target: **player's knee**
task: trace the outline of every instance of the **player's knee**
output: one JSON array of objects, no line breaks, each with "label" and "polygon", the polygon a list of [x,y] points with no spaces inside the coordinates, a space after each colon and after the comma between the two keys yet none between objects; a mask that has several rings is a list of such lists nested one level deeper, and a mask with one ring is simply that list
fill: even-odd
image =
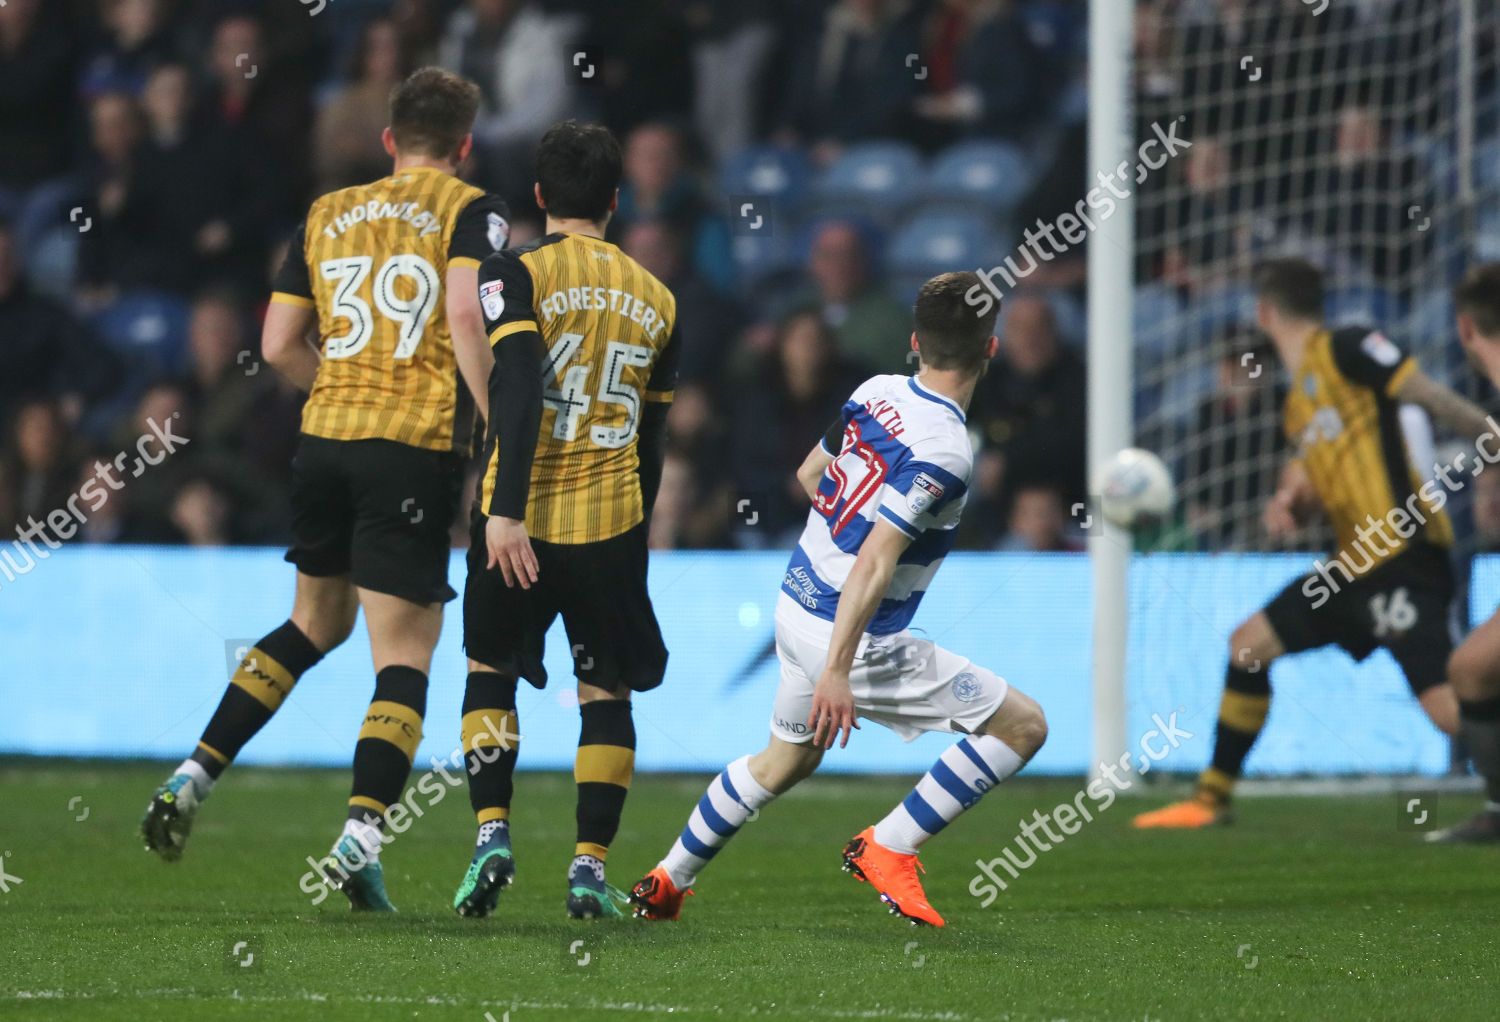
[{"label": "player's knee", "polygon": [[1269,666],[1276,653],[1274,640],[1268,635],[1266,625],[1256,618],[1252,618],[1237,626],[1229,639],[1229,658],[1231,666],[1239,670],[1257,673]]},{"label": "player's knee", "polygon": [[1034,712],[1030,712],[1017,722],[1014,728],[1015,737],[1013,745],[1018,754],[1029,760],[1042,748],[1048,736],[1048,726],[1043,711],[1036,706]]},{"label": "player's knee", "polygon": [[1466,643],[1461,645],[1450,655],[1447,665],[1447,678],[1458,698],[1469,701],[1475,701],[1500,694],[1500,672],[1479,647]]},{"label": "player's knee", "polygon": [[751,758],[749,766],[756,781],[773,793],[780,794],[804,780],[815,772],[822,758],[822,751],[810,742],[800,744],[773,740],[770,746]]},{"label": "player's knee", "polygon": [[1042,748],[1048,736],[1048,727],[1044,712],[1038,703],[1012,687],[1000,709],[984,728],[984,732],[1002,740],[1019,755],[1028,760]]},{"label": "player's knee", "polygon": [[330,605],[313,605],[300,621],[294,621],[312,643],[321,651],[326,653],[339,646],[348,639],[353,632],[357,616],[357,604],[351,602],[346,606]]}]

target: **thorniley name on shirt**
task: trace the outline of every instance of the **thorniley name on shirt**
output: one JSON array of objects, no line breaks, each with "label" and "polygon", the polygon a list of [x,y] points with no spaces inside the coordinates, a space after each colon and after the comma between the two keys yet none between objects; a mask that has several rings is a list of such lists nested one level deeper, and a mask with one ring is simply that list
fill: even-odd
[{"label": "thorniley name on shirt", "polygon": [[571,312],[594,311],[609,311],[622,315],[641,326],[651,340],[655,341],[667,322],[656,309],[633,294],[619,289],[599,287],[570,287],[555,291],[536,306],[548,323]]},{"label": "thorniley name on shirt", "polygon": [[393,219],[406,221],[423,236],[439,232],[443,229],[443,220],[413,201],[394,203],[377,200],[370,200],[336,216],[322,231],[327,238],[334,239],[361,223]]}]

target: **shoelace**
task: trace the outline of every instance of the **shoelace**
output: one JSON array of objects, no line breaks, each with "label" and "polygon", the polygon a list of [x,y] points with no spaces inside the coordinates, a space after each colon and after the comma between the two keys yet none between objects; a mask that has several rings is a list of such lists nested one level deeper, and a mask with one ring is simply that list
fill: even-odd
[{"label": "shoelace", "polygon": [[917,856],[899,856],[898,875],[891,879],[908,882],[920,889],[921,885],[918,873],[925,875],[925,867]]}]

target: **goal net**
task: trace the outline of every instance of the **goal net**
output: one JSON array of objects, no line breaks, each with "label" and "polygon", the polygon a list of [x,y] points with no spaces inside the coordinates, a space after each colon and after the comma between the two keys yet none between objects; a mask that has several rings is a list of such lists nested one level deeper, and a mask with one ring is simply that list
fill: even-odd
[{"label": "goal net", "polygon": [[[1417,354],[1426,372],[1476,396],[1481,392],[1458,347],[1448,292],[1473,260],[1500,257],[1500,145],[1497,141],[1496,0],[1226,0],[1174,3],[1139,0],[1133,74],[1137,142],[1174,120],[1192,145],[1137,190],[1133,394],[1136,443],[1161,453],[1178,481],[1182,515],[1132,563],[1126,702],[1130,742],[1174,710],[1194,736],[1168,763],[1171,771],[1196,771],[1210,755],[1231,630],[1331,546],[1326,530],[1310,527],[1291,546],[1268,541],[1259,517],[1288,453],[1278,414],[1288,381],[1272,353],[1256,343],[1250,271],[1263,258],[1296,254],[1326,269],[1331,324],[1369,324]],[[1253,774],[1441,773],[1449,768],[1449,744],[1423,718],[1394,662],[1382,651],[1359,666],[1335,649],[1277,663],[1271,717],[1246,767]],[[1452,505],[1462,555],[1472,531],[1465,494]]]}]

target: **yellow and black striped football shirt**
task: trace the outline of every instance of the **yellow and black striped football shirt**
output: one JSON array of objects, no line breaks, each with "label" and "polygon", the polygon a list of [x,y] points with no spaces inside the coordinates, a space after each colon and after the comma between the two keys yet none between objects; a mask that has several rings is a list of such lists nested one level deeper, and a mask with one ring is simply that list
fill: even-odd
[{"label": "yellow and black striped football shirt", "polygon": [[[1393,395],[1417,369],[1417,362],[1379,332],[1363,327],[1320,331],[1308,344],[1284,406],[1284,427],[1335,530],[1340,552],[1348,552],[1363,562],[1362,547],[1381,564],[1419,540],[1447,548],[1454,538],[1451,523],[1441,504],[1427,499],[1426,475],[1418,469],[1402,427],[1400,404]],[[1407,540],[1388,527],[1383,534],[1396,541],[1394,546],[1383,539],[1376,545],[1388,551],[1382,556],[1357,536],[1361,528],[1370,536],[1372,523],[1384,523],[1396,508],[1410,515],[1416,530]]]},{"label": "yellow and black striped football shirt", "polygon": [[484,513],[524,518],[531,538],[569,544],[597,542],[622,534],[644,520],[637,438],[644,403],[672,401],[679,350],[675,298],[664,284],[612,244],[586,235],[557,233],[487,258],[480,271],[480,300],[501,373],[502,345],[540,342],[542,409],[526,494],[510,494],[497,487],[501,459],[507,457],[506,438],[491,428],[480,497]]},{"label": "yellow and black striped football shirt", "polygon": [[446,315],[445,284],[449,266],[477,266],[509,240],[505,203],[436,168],[412,168],[374,182],[329,193],[314,201],[275,280],[272,301],[316,308],[322,361],[302,418],[303,433],[335,440],[387,439],[423,449],[469,453],[475,415],[472,397],[461,382]]}]

